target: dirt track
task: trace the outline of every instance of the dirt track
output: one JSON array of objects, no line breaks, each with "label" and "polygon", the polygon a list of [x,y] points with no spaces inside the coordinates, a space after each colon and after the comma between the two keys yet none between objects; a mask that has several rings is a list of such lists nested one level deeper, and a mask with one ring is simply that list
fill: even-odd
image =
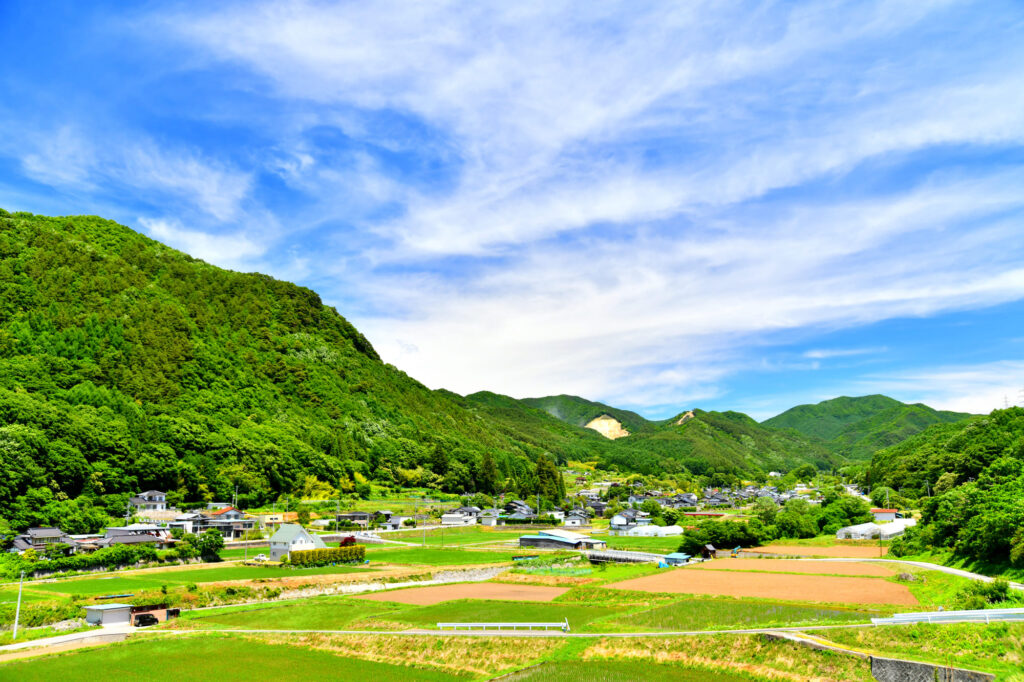
[{"label": "dirt track", "polygon": [[418,605],[431,605],[446,601],[462,599],[475,599],[548,602],[566,592],[569,588],[550,587],[531,585],[516,585],[493,583],[459,583],[461,584],[442,585],[387,591],[358,596],[357,598],[379,601],[387,601]]},{"label": "dirt track", "polygon": [[918,601],[905,586],[875,578],[813,576],[729,571],[675,569],[653,575],[619,582],[606,586],[613,589],[634,590],[661,593],[673,593],[768,598],[785,600],[856,604],[918,605]]},{"label": "dirt track", "polygon": [[851,576],[879,576],[886,577],[894,574],[894,569],[881,564],[784,559],[732,558],[724,558],[690,566],[685,570],[751,571]]},{"label": "dirt track", "polygon": [[[770,545],[754,548],[743,550],[747,552],[800,556],[815,556],[845,558],[880,558],[879,548],[875,546],[852,545],[848,546],[837,545],[833,546]],[[886,546],[882,552],[883,556],[889,551]]]}]

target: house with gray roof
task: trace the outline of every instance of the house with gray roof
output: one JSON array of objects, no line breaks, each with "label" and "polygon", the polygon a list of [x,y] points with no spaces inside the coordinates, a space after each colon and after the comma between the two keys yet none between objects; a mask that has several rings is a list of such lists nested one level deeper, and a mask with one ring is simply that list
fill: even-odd
[{"label": "house with gray roof", "polygon": [[290,558],[291,551],[297,551],[317,549],[327,549],[326,545],[319,536],[313,535],[297,524],[283,524],[269,540],[270,554],[270,559],[274,561],[281,561],[284,556]]}]

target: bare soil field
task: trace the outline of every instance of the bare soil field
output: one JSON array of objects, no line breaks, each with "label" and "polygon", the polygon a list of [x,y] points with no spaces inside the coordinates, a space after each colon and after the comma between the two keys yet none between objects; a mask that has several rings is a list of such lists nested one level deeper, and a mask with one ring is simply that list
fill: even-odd
[{"label": "bare soil field", "polygon": [[432,605],[451,600],[469,599],[548,602],[565,593],[569,588],[552,587],[532,585],[515,585],[483,582],[485,583],[465,583],[411,588],[379,592],[360,596],[356,598],[380,601],[397,602],[416,605]]},{"label": "bare soil field", "polygon": [[672,593],[767,598],[784,600],[855,604],[884,604],[913,606],[919,603],[905,585],[890,582],[877,578],[841,577],[744,572],[675,569],[654,575],[619,582],[605,586],[614,589],[633,590],[660,593]]},{"label": "bare soil field", "polygon": [[[842,546],[838,545],[830,546],[769,545],[768,546],[746,549],[745,552],[799,556],[814,556],[844,558],[881,558],[879,548],[875,546]],[[882,551],[882,555],[889,553],[886,546]]]},{"label": "bare soil field", "polygon": [[895,571],[887,565],[881,564],[785,559],[725,558],[688,566],[687,570],[753,571],[826,575],[859,576],[876,576],[887,577],[893,575]]}]

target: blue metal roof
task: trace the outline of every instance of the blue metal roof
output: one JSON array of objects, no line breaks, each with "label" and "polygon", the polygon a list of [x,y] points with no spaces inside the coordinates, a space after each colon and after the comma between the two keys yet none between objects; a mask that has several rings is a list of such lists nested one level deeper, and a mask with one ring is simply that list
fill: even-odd
[{"label": "blue metal roof", "polygon": [[689,555],[684,553],[675,552],[677,553],[671,553],[665,556],[667,558],[678,559],[686,559],[693,558]]},{"label": "blue metal roof", "polygon": [[559,542],[576,545],[580,540],[572,540],[556,536],[546,535],[524,535],[519,538],[520,540],[527,539],[546,540]]}]

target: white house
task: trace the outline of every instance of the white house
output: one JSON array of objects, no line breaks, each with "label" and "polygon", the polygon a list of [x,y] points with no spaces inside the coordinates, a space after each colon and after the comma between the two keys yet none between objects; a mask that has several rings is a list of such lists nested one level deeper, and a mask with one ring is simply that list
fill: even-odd
[{"label": "white house", "polygon": [[154,490],[150,490],[130,498],[129,502],[137,511],[162,511],[167,509],[166,496],[164,492]]},{"label": "white house", "polygon": [[454,511],[442,515],[440,520],[443,526],[458,526],[473,525],[477,524],[478,518],[474,516]]},{"label": "white house", "polygon": [[271,561],[279,561],[284,557],[290,557],[292,551],[319,549],[327,549],[326,545],[320,537],[312,535],[299,525],[295,524],[283,524],[271,537],[269,541]]}]

